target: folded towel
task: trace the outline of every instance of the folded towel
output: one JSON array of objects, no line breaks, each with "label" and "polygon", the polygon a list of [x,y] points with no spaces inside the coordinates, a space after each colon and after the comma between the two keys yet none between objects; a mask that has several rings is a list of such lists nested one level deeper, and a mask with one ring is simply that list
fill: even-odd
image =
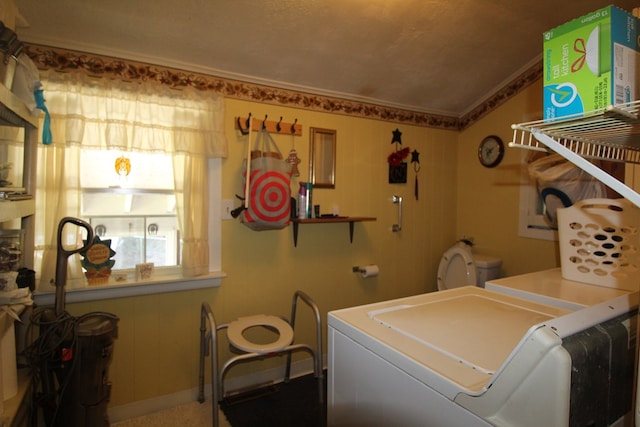
[{"label": "folded towel", "polygon": [[7,291],[0,291],[0,306],[7,305],[13,305],[17,304],[28,305],[32,305],[33,303],[32,296],[29,288],[18,288],[18,289]]}]

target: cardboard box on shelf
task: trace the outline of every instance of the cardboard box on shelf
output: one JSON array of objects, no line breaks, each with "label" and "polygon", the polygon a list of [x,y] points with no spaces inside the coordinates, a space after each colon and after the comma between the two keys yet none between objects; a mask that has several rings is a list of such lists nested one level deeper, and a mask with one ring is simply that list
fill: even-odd
[{"label": "cardboard box on shelf", "polygon": [[610,105],[626,103],[640,99],[640,86],[637,81],[640,76],[640,21],[631,14],[615,6],[608,6],[568,22],[543,34],[544,99],[544,119],[548,120],[602,110]]}]

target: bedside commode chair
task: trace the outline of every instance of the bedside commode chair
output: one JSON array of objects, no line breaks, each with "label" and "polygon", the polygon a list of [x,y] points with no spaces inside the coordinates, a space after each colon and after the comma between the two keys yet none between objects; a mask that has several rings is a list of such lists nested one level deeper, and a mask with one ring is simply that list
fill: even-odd
[{"label": "bedside commode chair", "polygon": [[[218,427],[218,405],[224,398],[224,378],[229,369],[239,362],[287,354],[284,382],[288,382],[290,378],[291,364],[291,353],[298,350],[307,351],[312,354],[314,365],[314,375],[318,380],[319,400],[323,399],[322,344],[321,318],[318,308],[314,301],[302,291],[296,291],[293,296],[290,322],[278,316],[260,314],[246,317],[241,317],[227,324],[216,325],[214,316],[208,303],[203,302],[201,308],[200,339],[199,384],[198,402],[205,402],[204,385],[205,357],[211,355],[211,379],[213,426]],[[316,326],[317,350],[306,344],[294,344],[294,337],[295,322],[298,298],[303,301],[314,311]],[[226,361],[218,371],[217,332],[226,328],[226,336],[232,351],[240,353]],[[252,342],[244,336],[243,332],[254,327],[263,327],[276,332],[278,336],[275,340],[269,343],[258,343]]]}]

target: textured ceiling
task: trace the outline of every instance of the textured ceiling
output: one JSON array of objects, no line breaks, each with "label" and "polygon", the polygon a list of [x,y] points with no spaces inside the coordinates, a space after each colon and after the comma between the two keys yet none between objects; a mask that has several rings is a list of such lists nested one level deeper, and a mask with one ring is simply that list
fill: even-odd
[{"label": "textured ceiling", "polygon": [[[16,29],[22,41],[146,62],[250,82],[396,107],[459,117],[473,108],[518,74],[541,59],[542,32],[611,3],[603,0],[304,0],[158,0],[151,1],[132,0],[15,0],[28,26]],[[619,0],[615,4],[628,11],[640,5],[638,0]]]}]

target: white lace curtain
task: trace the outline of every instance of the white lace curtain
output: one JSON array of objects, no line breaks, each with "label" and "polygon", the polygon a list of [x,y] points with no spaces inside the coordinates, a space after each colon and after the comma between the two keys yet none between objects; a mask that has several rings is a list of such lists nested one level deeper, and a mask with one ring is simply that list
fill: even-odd
[{"label": "white lace curtain", "polygon": [[[208,199],[207,158],[226,158],[228,149],[223,127],[224,101],[222,96],[189,88],[177,90],[152,82],[127,82],[106,78],[94,78],[81,73],[64,73],[45,71],[40,74],[47,107],[51,116],[52,145],[38,145],[38,176],[36,200],[36,265],[41,261],[40,270],[41,284],[47,284],[55,275],[55,265],[58,223],[65,216],[79,217],[81,205],[80,168],[80,150],[86,148],[105,150],[115,149],[125,152],[161,152],[172,156],[173,162],[178,223],[183,241],[182,266],[184,276],[194,276],[208,272],[209,249],[208,240]],[[82,274],[79,261],[70,259],[67,279],[80,278]],[[64,241],[73,245],[77,244],[77,230],[72,230]]]}]

